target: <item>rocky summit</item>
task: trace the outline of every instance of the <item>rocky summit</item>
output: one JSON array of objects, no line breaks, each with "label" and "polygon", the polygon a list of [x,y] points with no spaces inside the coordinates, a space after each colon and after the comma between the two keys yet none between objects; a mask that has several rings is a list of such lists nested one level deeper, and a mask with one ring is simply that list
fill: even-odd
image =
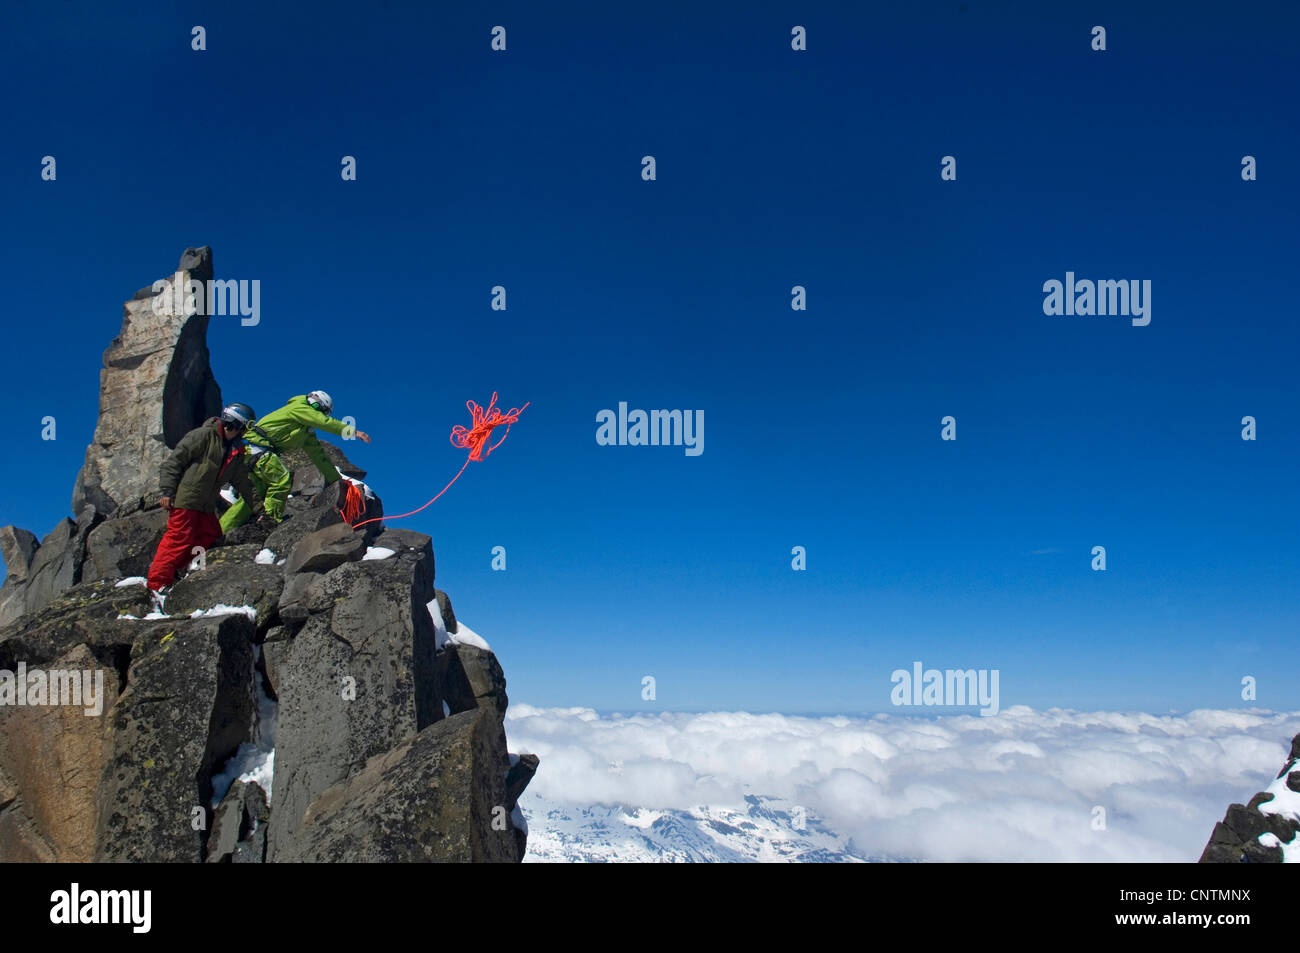
[{"label": "rocky summit", "polygon": [[1300,823],[1293,818],[1300,812],[1300,734],[1292,739],[1288,758],[1280,771],[1264,791],[1256,793],[1247,804],[1230,804],[1223,821],[1216,823],[1209,841],[1200,858],[1199,863],[1262,863],[1300,862],[1294,845],[1300,845]]},{"label": "rocky summit", "polygon": [[[73,491],[73,512],[43,537],[14,526],[0,527],[0,551],[8,573],[0,593],[0,861],[276,862],[351,861],[521,861],[528,836],[518,800],[539,765],[536,756],[508,754],[504,725],[507,680],[494,654],[457,621],[448,594],[436,588],[432,538],[375,522],[354,531],[339,514],[347,479],[359,484],[367,497],[363,520],[383,516],[382,502],[338,446],[323,444],[344,479],[327,485],[301,452],[286,455],[295,479],[282,524],[246,523],[215,544],[173,587],[159,613],[142,582],[168,518],[157,502],[158,465],[184,433],[221,409],[220,391],[209,364],[206,315],[162,316],[150,306],[153,285],[126,303],[121,330],[104,355],[97,426]],[[163,288],[212,277],[211,250],[188,249]]]}]

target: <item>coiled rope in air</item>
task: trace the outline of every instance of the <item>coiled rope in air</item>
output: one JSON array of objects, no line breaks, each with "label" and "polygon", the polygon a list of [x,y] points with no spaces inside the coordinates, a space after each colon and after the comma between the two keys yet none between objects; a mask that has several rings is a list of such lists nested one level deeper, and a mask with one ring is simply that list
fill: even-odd
[{"label": "coiled rope in air", "polygon": [[[495,391],[486,410],[471,399],[465,403],[471,416],[472,427],[468,428],[458,425],[454,426],[449,439],[454,446],[470,451],[460,470],[444,488],[424,505],[407,513],[391,516],[386,515],[354,523],[347,517],[350,512],[353,519],[365,512],[364,496],[356,485],[349,483],[345,505],[340,512],[354,529],[375,521],[401,519],[417,514],[431,505],[449,489],[466,469],[470,461],[482,461],[505,440],[512,425],[531,402],[519,408],[513,408],[504,413],[495,406],[498,395]],[[489,446],[487,444],[493,429],[504,424],[506,429],[501,438]]]}]

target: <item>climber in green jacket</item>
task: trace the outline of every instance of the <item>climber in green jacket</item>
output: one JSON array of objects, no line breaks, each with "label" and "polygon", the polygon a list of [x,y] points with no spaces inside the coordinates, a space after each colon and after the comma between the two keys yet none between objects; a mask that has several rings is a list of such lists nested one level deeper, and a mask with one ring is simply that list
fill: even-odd
[{"label": "climber in green jacket", "polygon": [[[302,449],[319,471],[327,485],[340,479],[340,474],[323,449],[315,434],[318,429],[334,435],[344,436],[350,425],[330,416],[334,403],[326,392],[319,390],[290,399],[286,405],[256,420],[245,433],[247,466],[253,486],[263,500],[266,515],[277,523],[283,519],[285,503],[292,485],[292,474],[281,458],[282,453],[295,449]],[[242,498],[221,516],[222,533],[227,532],[247,521],[253,513]],[[370,444],[370,435],[355,429],[355,437]]]}]

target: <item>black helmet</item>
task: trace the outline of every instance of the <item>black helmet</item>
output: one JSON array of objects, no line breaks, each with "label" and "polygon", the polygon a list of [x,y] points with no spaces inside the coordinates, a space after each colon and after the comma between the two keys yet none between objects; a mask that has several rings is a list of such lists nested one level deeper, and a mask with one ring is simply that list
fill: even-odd
[{"label": "black helmet", "polygon": [[222,422],[233,428],[237,428],[241,431],[246,430],[256,418],[255,411],[249,405],[237,402],[226,406],[219,417]]}]

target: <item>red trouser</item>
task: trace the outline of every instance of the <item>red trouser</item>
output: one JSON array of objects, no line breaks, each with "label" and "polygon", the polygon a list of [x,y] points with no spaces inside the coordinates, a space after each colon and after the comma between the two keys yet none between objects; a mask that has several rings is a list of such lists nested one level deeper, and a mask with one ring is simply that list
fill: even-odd
[{"label": "red trouser", "polygon": [[189,509],[173,508],[168,519],[166,531],[159,545],[148,574],[147,587],[156,591],[172,584],[178,571],[186,566],[196,556],[192,549],[197,546],[206,550],[223,535],[217,515]]}]

